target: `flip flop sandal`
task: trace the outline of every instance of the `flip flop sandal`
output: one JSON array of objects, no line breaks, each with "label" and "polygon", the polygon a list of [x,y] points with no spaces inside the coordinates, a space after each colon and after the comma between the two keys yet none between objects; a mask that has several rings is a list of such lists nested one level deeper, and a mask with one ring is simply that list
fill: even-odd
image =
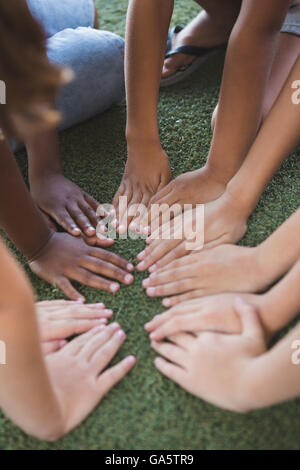
[{"label": "flip flop sandal", "polygon": [[181,46],[171,50],[171,42],[174,35],[177,34],[185,28],[181,25],[176,25],[169,33],[167,44],[167,50],[165,58],[169,58],[178,54],[184,54],[196,57],[194,61],[187,65],[181,67],[171,76],[166,78],[162,78],[160,84],[161,87],[165,87],[173,85],[182,81],[189,77],[192,73],[198,69],[207,58],[221,49],[224,49],[225,45],[210,47],[212,48],[206,48],[195,46]]}]

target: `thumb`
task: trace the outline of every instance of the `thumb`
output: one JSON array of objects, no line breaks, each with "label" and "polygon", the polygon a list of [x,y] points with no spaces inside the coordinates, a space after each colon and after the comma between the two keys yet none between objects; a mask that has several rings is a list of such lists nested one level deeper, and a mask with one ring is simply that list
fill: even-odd
[{"label": "thumb", "polygon": [[258,340],[260,339],[264,341],[264,331],[261,324],[256,307],[252,305],[247,302],[242,298],[237,298],[235,302],[235,309],[240,318],[242,325],[242,335],[247,337],[251,339]]}]

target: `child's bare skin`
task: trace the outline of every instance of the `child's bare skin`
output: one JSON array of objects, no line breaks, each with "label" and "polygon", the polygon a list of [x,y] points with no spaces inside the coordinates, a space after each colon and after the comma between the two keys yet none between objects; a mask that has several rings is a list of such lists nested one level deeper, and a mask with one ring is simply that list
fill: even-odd
[{"label": "child's bare skin", "polygon": [[300,277],[300,262],[298,261],[283,279],[271,289],[267,292],[263,294],[245,294],[223,293],[185,301],[176,305],[163,314],[157,316],[151,321],[145,325],[146,330],[150,333],[150,339],[159,340],[182,331],[197,332],[209,330],[214,331],[219,331],[230,334],[233,333],[240,333],[241,327],[238,316],[236,314],[234,306],[237,294],[256,308],[266,335],[269,338],[276,332],[289,323],[299,313],[300,297],[297,287]]},{"label": "child's bare skin", "polygon": [[71,430],[87,416],[113,385],[123,378],[134,365],[134,359],[131,355],[112,368],[105,369],[123,343],[126,336],[118,324],[100,325],[70,342],[57,352],[43,357],[37,321],[35,313],[34,296],[28,281],[21,269],[1,241],[0,246],[1,265],[0,270],[1,296],[0,317],[1,340],[6,346],[7,364],[0,367],[0,406],[4,413],[27,433],[40,439],[52,441],[58,439]]},{"label": "child's bare skin", "polygon": [[35,305],[42,347],[44,354],[48,354],[57,351],[66,344],[66,340],[72,336],[81,334],[86,332],[93,328],[102,324],[107,324],[108,319],[112,316],[113,312],[109,309],[106,309],[104,303],[92,304],[83,304],[79,302],[61,300],[39,301]]},{"label": "child's bare skin", "polygon": [[41,132],[27,140],[26,144],[29,162],[29,178],[31,194],[38,207],[55,221],[60,226],[74,236],[79,236],[83,233],[89,237],[94,236],[99,219],[96,214],[97,209],[100,204],[91,196],[80,188],[74,183],[65,178],[62,171],[59,146],[58,135],[57,130],[45,130],[47,131]]},{"label": "child's bare skin", "polygon": [[169,337],[171,342],[160,342],[152,341],[151,345],[156,352],[163,357],[156,358],[155,365],[159,371],[194,395],[222,408],[238,412],[247,412],[253,409],[266,407],[290,399],[298,397],[300,393],[299,371],[291,361],[292,353],[291,346],[294,340],[299,340],[300,327],[298,325],[284,338],[269,351],[267,351],[264,331],[259,320],[255,307],[239,298],[235,304],[236,313],[239,317],[243,333],[232,335],[208,332],[193,334],[180,333]]},{"label": "child's bare skin", "polygon": [[[110,281],[102,276],[127,284],[133,283],[133,276],[129,273],[133,271],[132,264],[112,253],[98,247],[90,246],[81,238],[76,238],[66,233],[55,233],[50,229],[41,213],[34,203],[22,179],[13,155],[6,142],[0,142],[1,159],[0,186],[1,199],[0,210],[2,227],[17,247],[27,258],[33,271],[38,275],[49,282],[56,285],[72,300],[85,299],[72,285],[70,280],[75,280],[89,286],[113,292],[118,291],[120,287],[119,283]],[[97,244],[106,247],[113,245],[113,240],[108,240],[102,239],[97,239]],[[94,237],[85,237],[89,239]]]},{"label": "child's bare skin", "polygon": [[[300,107],[292,103],[292,83],[299,77],[300,65],[300,59],[298,59],[287,81],[285,86],[264,123],[243,164],[237,173],[227,185],[226,190],[217,200],[205,204],[205,247],[209,248],[224,243],[237,243],[246,232],[248,219],[253,211],[267,183],[283,161],[298,144],[300,132]],[[186,240],[158,240],[158,234],[166,232],[180,222],[180,218],[176,217],[173,221],[166,223],[152,233],[148,240],[149,247],[137,256],[140,262],[137,269],[144,270],[150,268],[150,272],[167,265],[171,261],[187,254]],[[189,223],[191,217],[195,223],[197,212],[197,208],[186,214],[185,222]],[[281,120],[284,115],[284,124]]]},{"label": "child's bare skin", "polygon": [[300,256],[300,241],[298,235],[300,228],[300,208],[267,239],[255,248],[251,248],[232,245],[223,245],[197,253],[187,255],[174,261],[159,269],[160,260],[156,263],[157,269],[143,283],[149,296],[167,296],[163,301],[164,306],[168,307],[189,299],[222,292],[257,292],[263,290],[288,271]]},{"label": "child's bare skin", "polygon": [[[290,4],[290,0],[281,0],[276,10],[271,0],[264,2],[258,9],[255,0],[244,0],[238,19],[231,33],[227,55],[213,141],[205,170],[199,173],[197,191],[189,202],[193,204],[200,203],[216,198],[220,193],[220,184],[226,184],[237,171],[246,156],[259,128],[262,116],[265,91],[271,71],[281,27]],[[161,177],[155,176],[161,174],[161,165],[156,157],[157,153],[153,152],[152,169],[148,174],[142,169],[151,166],[143,155],[143,148],[150,147],[156,149],[161,148],[157,122],[157,108],[159,81],[165,52],[165,44],[173,6],[173,0],[163,2],[144,0],[140,1],[132,0],[129,6],[127,34],[127,50],[126,55],[128,112],[126,133],[128,142],[128,161],[133,169],[137,163],[137,158],[142,161],[140,174],[133,179],[142,183],[137,186],[134,182],[128,185],[137,203],[143,199],[143,188],[148,187],[147,181],[162,181]],[[251,96],[251,100],[244,100],[241,107],[241,94],[247,89],[247,96]],[[177,199],[183,203],[188,198],[184,191],[182,195],[178,192]],[[207,184],[207,173],[211,174],[211,184]],[[125,178],[131,182],[131,174],[127,174]],[[212,5],[218,2],[206,2]],[[257,80],[251,80],[254,75]]]}]

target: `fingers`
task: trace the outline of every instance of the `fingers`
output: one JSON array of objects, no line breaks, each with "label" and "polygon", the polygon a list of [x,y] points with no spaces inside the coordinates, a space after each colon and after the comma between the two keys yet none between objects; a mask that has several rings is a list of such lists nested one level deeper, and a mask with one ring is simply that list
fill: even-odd
[{"label": "fingers", "polygon": [[52,216],[61,227],[62,227],[69,233],[73,236],[78,236],[82,233],[80,228],[73,218],[66,209],[64,209],[59,211],[52,214]]},{"label": "fingers", "polygon": [[56,341],[52,341],[42,342],[42,351],[44,355],[47,355],[58,351],[64,347],[67,343],[67,341],[63,340],[54,340]]},{"label": "fingers", "polygon": [[138,259],[142,261],[136,266],[139,271],[144,271],[149,268],[156,263],[163,257],[172,250],[174,250],[180,242],[180,240],[160,240],[160,242],[152,246],[152,245],[138,255]]},{"label": "fingers", "polygon": [[163,323],[154,330],[150,335],[151,341],[159,341],[163,339],[177,334],[181,332],[192,331],[196,328],[197,324],[197,316],[193,314],[191,315],[183,315],[172,317],[167,321]]},{"label": "fingers", "polygon": [[85,302],[85,297],[80,294],[72,285],[70,281],[65,277],[64,276],[57,278],[55,281],[55,285],[60,288],[65,295],[71,300]]},{"label": "fingers", "polygon": [[72,218],[76,223],[79,228],[88,236],[91,235],[89,236],[95,235],[96,231],[96,230],[91,223],[89,219],[85,214],[79,205],[73,205],[68,207],[68,211]]},{"label": "fingers", "polygon": [[148,210],[149,201],[151,196],[150,192],[149,191],[145,191],[143,195],[142,200],[140,206],[140,213],[138,216],[134,217],[131,223],[129,228],[138,232],[141,232],[146,234],[149,235],[149,231],[150,229],[148,226],[150,222],[149,218],[150,214]]},{"label": "fingers", "polygon": [[119,267],[125,271],[130,272],[134,271],[134,266],[130,263],[124,259],[113,253],[109,251],[100,249],[101,248],[90,249],[90,256],[100,259]]},{"label": "fingers", "polygon": [[115,293],[120,290],[120,286],[117,282],[112,282],[83,268],[77,268],[70,273],[70,277],[74,280],[87,286],[102,290],[113,293]]},{"label": "fingers", "polygon": [[120,329],[114,333],[106,342],[102,347],[97,349],[91,357],[90,361],[96,373],[99,374],[105,369],[114,357],[124,342],[126,338],[126,333]]},{"label": "fingers", "polygon": [[168,338],[173,344],[177,345],[186,350],[188,350],[192,340],[196,337],[190,333],[177,333],[177,334],[169,336]]},{"label": "fingers", "polygon": [[104,395],[121,380],[122,380],[127,373],[132,369],[136,362],[135,356],[129,356],[123,360],[116,365],[109,369],[99,376],[97,380],[97,384],[100,388]]},{"label": "fingers", "polygon": [[100,328],[96,332],[96,334],[92,335],[80,351],[80,356],[87,361],[91,361],[94,354],[103,346],[108,343],[111,338],[112,338],[117,331],[119,333],[123,331],[120,329],[120,325],[115,322],[107,326],[98,327]]},{"label": "fingers", "polygon": [[89,256],[83,259],[81,266],[90,271],[97,274],[101,274],[105,276],[116,280],[128,285],[132,283],[134,279],[132,275],[113,264],[107,262],[101,259]]},{"label": "fingers", "polygon": [[186,352],[180,347],[171,343],[165,342],[161,342],[151,341],[151,346],[157,353],[161,355],[169,361],[179,365],[183,365],[186,357]]},{"label": "fingers", "polygon": [[165,359],[159,357],[155,359],[154,363],[159,372],[160,372],[168,378],[182,386],[183,386],[186,381],[187,377],[187,375],[186,371],[182,368],[165,360]]},{"label": "fingers", "polygon": [[160,203],[157,201],[159,201],[173,190],[173,181],[170,182],[170,183],[165,186],[152,197],[150,201],[150,204],[155,204]]},{"label": "fingers", "polygon": [[199,298],[205,295],[203,290],[199,289],[198,289],[179,295],[175,295],[171,297],[163,299],[162,303],[164,307],[172,307],[188,300],[195,299]]},{"label": "fingers", "polygon": [[149,272],[152,273],[159,269],[163,268],[176,259],[180,258],[186,255],[188,252],[186,248],[186,241],[175,240],[176,244],[173,249],[169,250],[166,254],[159,259],[152,265],[149,268]]},{"label": "fingers", "polygon": [[256,341],[259,340],[264,341],[264,332],[261,324],[259,318],[257,310],[253,305],[249,304],[242,298],[237,298],[235,302],[235,307],[236,311],[239,315],[241,320],[243,331],[242,335]]},{"label": "fingers", "polygon": [[[183,280],[166,283],[167,284],[146,287],[146,292],[148,296],[153,297],[162,297],[171,295],[179,293],[187,292],[193,290],[196,286],[197,283],[195,279],[191,277],[192,278],[187,278]],[[145,288],[145,283],[147,286],[147,282],[142,284]]]},{"label": "fingers", "polygon": [[108,327],[110,332],[113,329],[118,329],[120,325],[112,324],[107,327],[104,326],[106,325],[100,325],[85,333],[77,337],[71,341],[65,346],[64,351],[69,354],[74,356],[79,354],[85,346],[89,345],[89,342],[95,337],[99,334],[103,332]]}]

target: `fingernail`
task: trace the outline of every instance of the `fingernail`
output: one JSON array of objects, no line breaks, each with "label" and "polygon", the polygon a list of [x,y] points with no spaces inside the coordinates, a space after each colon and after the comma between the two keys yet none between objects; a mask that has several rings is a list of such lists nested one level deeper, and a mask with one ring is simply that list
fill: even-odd
[{"label": "fingernail", "polygon": [[153,264],[153,265],[149,267],[148,271],[151,273],[153,273],[156,269],[157,266],[155,265],[157,264]]},{"label": "fingernail", "polygon": [[119,330],[116,334],[117,337],[121,339],[125,338],[126,334],[123,330]]},{"label": "fingernail", "polygon": [[146,292],[148,296],[154,296],[155,294],[156,289],[153,287],[149,287],[151,288],[147,288]]},{"label": "fingernail", "polygon": [[171,300],[167,298],[162,301],[163,306],[168,307],[171,305]]},{"label": "fingernail", "polygon": [[105,314],[110,315],[114,312],[110,309],[105,309],[104,312]]},{"label": "fingernail", "polygon": [[95,229],[91,226],[90,225],[87,229],[87,232],[90,234],[94,234],[95,233]]},{"label": "fingernail", "polygon": [[144,250],[138,254],[137,257],[139,260],[143,260],[143,259],[145,255],[145,250]]},{"label": "fingernail", "polygon": [[[150,274],[149,278],[152,279],[156,276],[156,273],[154,272]],[[150,268],[149,267],[149,269],[150,269]]]},{"label": "fingernail", "polygon": [[144,325],[144,327],[147,331],[150,327],[150,324],[152,323],[148,322]]},{"label": "fingernail", "polygon": [[78,298],[76,301],[76,303],[83,304],[85,303],[85,299],[83,298]]},{"label": "fingernail", "polygon": [[93,330],[98,331],[100,331],[104,330],[107,326],[108,325],[103,325],[103,324],[99,326],[98,326]]},{"label": "fingernail", "polygon": [[124,280],[126,284],[131,284],[133,282],[133,278],[134,279],[132,275],[129,274],[125,276]]},{"label": "fingernail", "polygon": [[129,226],[130,231],[131,230],[135,230],[136,226],[136,224],[132,222]]},{"label": "fingernail", "polygon": [[79,228],[75,227],[74,226],[71,230],[75,233],[80,234],[81,232],[81,230]]},{"label": "fingernail", "polygon": [[147,227],[143,228],[143,232],[145,235],[149,235],[151,231],[150,226],[145,226]]},{"label": "fingernail", "polygon": [[129,263],[127,266],[128,271],[133,271],[134,269],[134,268],[133,264]]},{"label": "fingernail", "polygon": [[116,292],[118,291],[120,287],[119,284],[118,284],[114,283],[116,284],[111,284],[110,287],[110,291],[112,292]]},{"label": "fingernail", "polygon": [[100,302],[102,303],[97,303],[94,305],[100,308],[103,308],[105,306],[104,303]]},{"label": "fingernail", "polygon": [[[157,343],[155,343],[157,342],[152,340],[150,343],[151,348],[152,347],[155,347]],[[150,338],[153,338],[152,334],[151,336],[150,334]]]},{"label": "fingernail", "polygon": [[130,365],[134,364],[136,361],[136,360],[135,356],[129,356],[126,358],[126,362]]},{"label": "fingernail", "polygon": [[96,320],[100,323],[105,323],[106,324],[107,323],[107,319],[103,318]]},{"label": "fingernail", "polygon": [[67,341],[66,340],[63,340],[59,341],[59,346],[60,348],[64,347],[67,343]]},{"label": "fingernail", "polygon": [[142,283],[143,287],[147,287],[148,286],[150,282],[149,278],[145,278],[147,279],[144,279]]},{"label": "fingernail", "polygon": [[143,261],[137,265],[137,269],[139,270],[143,270],[145,267],[145,262]]}]

